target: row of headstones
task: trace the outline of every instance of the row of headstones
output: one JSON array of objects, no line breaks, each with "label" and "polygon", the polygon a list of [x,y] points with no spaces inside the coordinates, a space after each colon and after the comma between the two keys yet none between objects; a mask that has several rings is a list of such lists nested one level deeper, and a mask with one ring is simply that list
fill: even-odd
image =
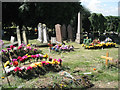
[{"label": "row of headstones", "polygon": [[[23,25],[22,32],[22,37],[21,36],[19,26],[18,25],[16,29],[17,37],[18,47],[19,45],[20,47],[21,43],[24,43],[26,46],[28,43],[28,41],[26,35],[26,29]],[[11,36],[10,43],[11,41],[11,44],[15,42],[15,40],[16,40],[14,36]],[[21,37],[22,39],[23,37],[23,42],[22,42]]]},{"label": "row of headstones", "polygon": [[55,26],[56,34],[56,39],[58,42],[62,42],[62,40],[68,40],[73,41],[73,29],[71,25],[70,24],[67,26],[67,30],[65,24],[64,24],[61,26],[60,24],[56,24]]},{"label": "row of headstones", "polygon": [[[73,39],[73,27],[72,29],[71,25],[68,25],[67,29],[68,35],[68,37],[65,37],[67,36],[66,32],[66,28],[65,25],[61,27],[60,23],[59,25],[58,23],[56,26],[55,24],[56,34],[56,38],[58,42],[62,42],[63,39],[67,39],[68,38],[68,40],[72,41]],[[77,30],[75,42],[80,43],[84,42],[83,41],[83,37],[82,24],[82,14],[81,16],[80,12],[78,12],[78,21]]]},{"label": "row of headstones", "polygon": [[[56,33],[56,37],[51,37],[51,42],[52,40],[54,44],[55,42],[55,40],[59,42],[62,42],[62,40],[66,40],[69,39],[71,42],[73,39],[73,32],[71,24],[70,26],[69,24],[66,31],[66,27],[64,23],[62,26],[60,24],[56,24],[55,27]],[[39,23],[38,26],[38,39],[37,40],[41,42],[39,43],[48,43],[49,38],[48,40],[47,28],[45,24],[43,24]],[[66,36],[68,35],[68,37]],[[67,33],[68,31],[68,34]],[[53,41],[53,39],[54,39],[54,40]]]}]

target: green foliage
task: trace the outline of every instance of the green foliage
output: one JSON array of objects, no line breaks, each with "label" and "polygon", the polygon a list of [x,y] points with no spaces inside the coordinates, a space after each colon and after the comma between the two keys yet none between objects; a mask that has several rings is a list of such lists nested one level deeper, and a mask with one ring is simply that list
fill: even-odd
[{"label": "green foliage", "polygon": [[98,14],[94,13],[89,17],[89,19],[91,23],[91,25],[93,29],[93,31],[99,31],[103,33],[105,29],[105,25],[106,19],[105,18],[102,14]]},{"label": "green foliage", "polygon": [[[78,12],[81,8],[80,2],[59,2],[61,3],[54,2],[50,3],[46,2],[33,2],[35,3],[27,2],[19,2],[15,3],[3,3],[3,13],[4,19],[3,17],[4,24],[9,24],[7,23],[11,24],[11,22],[14,22],[18,24],[16,25],[21,25],[21,26],[23,25],[32,27],[36,27],[38,24],[39,23],[45,23],[49,28],[53,28],[55,24],[66,24],[66,25],[70,23],[71,20],[75,17],[76,17],[76,16]],[[9,14],[9,19],[5,19],[8,17]]]},{"label": "green foliage", "polygon": [[118,29],[119,31],[119,25],[120,17],[114,16],[108,16],[106,17],[107,21],[107,31],[110,31],[117,32]]}]

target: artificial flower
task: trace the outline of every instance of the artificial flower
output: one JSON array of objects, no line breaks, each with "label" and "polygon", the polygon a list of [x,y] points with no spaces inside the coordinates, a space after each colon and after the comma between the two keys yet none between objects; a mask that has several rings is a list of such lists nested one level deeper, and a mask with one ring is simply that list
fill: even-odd
[{"label": "artificial flower", "polygon": [[14,61],[13,64],[14,66],[18,66],[18,61]]},{"label": "artificial flower", "polygon": [[23,71],[19,68],[21,67],[17,67],[13,70],[16,72],[19,71]]},{"label": "artificial flower", "polygon": [[10,48],[12,49],[16,46],[11,45]]},{"label": "artificial flower", "polygon": [[32,70],[32,67],[30,66],[28,66],[26,70]]},{"label": "artificial flower", "polygon": [[4,68],[5,67],[11,63],[8,61],[4,64]]},{"label": "artificial flower", "polygon": [[23,46],[19,46],[18,49],[21,49],[22,47]]},{"label": "artificial flower", "polygon": [[16,59],[12,59],[13,62],[18,60]]},{"label": "artificial flower", "polygon": [[97,68],[93,68],[94,72],[96,69]]}]

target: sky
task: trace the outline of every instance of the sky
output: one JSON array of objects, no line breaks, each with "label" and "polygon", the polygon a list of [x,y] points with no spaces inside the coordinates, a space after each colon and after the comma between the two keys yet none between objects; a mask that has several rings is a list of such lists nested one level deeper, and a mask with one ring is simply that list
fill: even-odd
[{"label": "sky", "polygon": [[118,3],[120,0],[80,0],[82,5],[89,9],[91,12],[92,13],[101,13],[105,16],[111,16],[109,15],[114,16],[118,16]]}]

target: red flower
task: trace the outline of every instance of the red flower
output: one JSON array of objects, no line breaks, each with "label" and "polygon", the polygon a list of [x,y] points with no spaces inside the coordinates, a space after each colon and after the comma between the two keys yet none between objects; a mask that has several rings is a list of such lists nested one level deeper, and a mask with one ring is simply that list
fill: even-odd
[{"label": "red flower", "polygon": [[18,66],[18,61],[14,61],[13,64],[14,66]]}]

